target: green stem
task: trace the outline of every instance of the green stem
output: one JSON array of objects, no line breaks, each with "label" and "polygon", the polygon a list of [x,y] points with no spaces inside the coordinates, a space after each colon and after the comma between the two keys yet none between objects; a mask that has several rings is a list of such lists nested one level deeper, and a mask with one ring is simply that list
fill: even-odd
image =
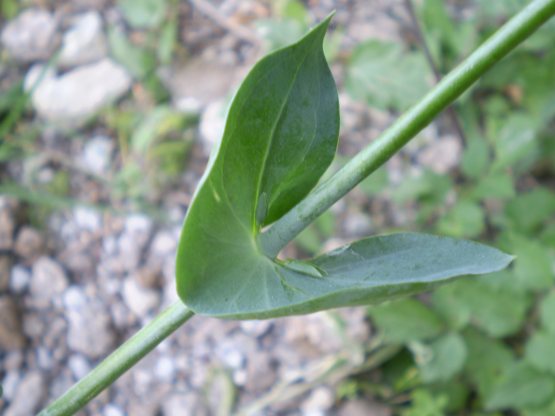
[{"label": "green stem", "polygon": [[263,251],[270,257],[275,257],[281,249],[313,221],[364,179],[387,161],[402,147],[432,121],[440,112],[446,108],[490,68],[534,32],[555,13],[555,0],[535,0],[509,21],[439,83],[421,100],[400,118],[377,139],[353,158],[346,165],[327,181],[319,186],[302,201],[260,236],[260,244]]},{"label": "green stem", "polygon": [[[303,201],[278,221],[267,231],[261,235],[261,244],[265,252],[273,257],[304,228],[361,181],[385,162],[422,129],[438,114],[474,83],[481,75],[531,34],[555,13],[555,0],[536,0],[507,23],[458,67],[447,76],[421,101],[404,115],[379,138],[355,157],[329,180],[318,187]],[[167,309],[130,339],[61,397],[40,413],[41,416],[68,415],[73,414],[113,382],[163,340],[195,314],[179,301]]]},{"label": "green stem", "polygon": [[137,362],[194,315],[182,302],[178,301],[169,307],[99,364],[99,365],[64,394],[41,412],[38,416],[59,416],[72,415],[84,406]]}]

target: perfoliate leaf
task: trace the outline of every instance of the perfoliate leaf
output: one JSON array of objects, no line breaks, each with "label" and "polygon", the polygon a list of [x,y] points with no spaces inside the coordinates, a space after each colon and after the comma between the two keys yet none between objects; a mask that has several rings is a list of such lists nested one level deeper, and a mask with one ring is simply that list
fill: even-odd
[{"label": "perfoliate leaf", "polygon": [[258,238],[262,228],[278,219],[305,197],[331,163],[337,144],[339,121],[337,91],[322,51],[322,43],[329,19],[313,30],[298,43],[270,54],[255,66],[238,91],[230,109],[224,135],[195,194],[186,217],[178,251],[176,269],[178,294],[195,313],[230,318],[265,318],[313,312],[330,308],[377,303],[399,295],[424,290],[456,276],[484,273],[502,269],[512,258],[492,248],[475,243],[427,235],[405,234],[375,237],[362,240],[308,261],[283,261],[267,257],[258,245]]}]

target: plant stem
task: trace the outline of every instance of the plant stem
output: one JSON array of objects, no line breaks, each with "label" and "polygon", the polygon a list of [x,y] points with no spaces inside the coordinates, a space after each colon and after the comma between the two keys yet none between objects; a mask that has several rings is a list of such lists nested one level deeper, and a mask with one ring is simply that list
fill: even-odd
[{"label": "plant stem", "polygon": [[259,242],[262,249],[269,257],[275,257],[281,249],[313,221],[364,179],[382,165],[466,90],[483,74],[535,31],[555,13],[555,0],[535,0],[506,23],[463,62],[446,76],[421,100],[401,117],[378,138],[354,157],[340,170],[328,180],[320,185],[296,206],[261,235]]},{"label": "plant stem", "polygon": [[[427,42],[424,32],[420,23],[414,7],[413,0],[405,0],[405,7],[407,10],[413,26],[415,34],[430,68],[434,74],[435,82],[439,83],[443,77],[438,67],[435,62]],[[467,141],[465,134],[453,105],[449,105],[446,110],[446,114],[451,121],[452,127],[458,136],[463,147]]]},{"label": "plant stem", "polygon": [[[507,23],[458,67],[447,76],[421,101],[399,119],[375,141],[355,157],[329,180],[316,188],[310,195],[273,225],[270,229],[261,235],[261,246],[267,254],[273,257],[291,240],[309,224],[367,176],[388,160],[397,151],[429,123],[438,114],[474,83],[481,75],[531,34],[555,13],[555,0],[536,0]],[[63,416],[73,414],[108,386],[195,314],[182,303],[178,302],[168,308],[108,357],[92,371],[63,395],[41,412],[40,416]]]},{"label": "plant stem", "polygon": [[131,338],[105,359],[94,369],[64,394],[41,412],[38,416],[64,416],[74,414],[137,362],[194,315],[182,302],[178,301],[169,307]]}]

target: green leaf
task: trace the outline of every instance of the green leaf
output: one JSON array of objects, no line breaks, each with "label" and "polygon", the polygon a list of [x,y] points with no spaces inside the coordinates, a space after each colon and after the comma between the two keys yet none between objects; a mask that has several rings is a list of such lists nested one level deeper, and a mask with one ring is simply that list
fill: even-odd
[{"label": "green leaf", "polygon": [[[501,199],[513,198],[515,195],[515,191],[512,177],[507,173],[492,173],[492,174],[482,177],[470,193],[471,197],[479,200],[496,198]],[[515,198],[514,200],[519,200]]]},{"label": "green leaf", "polygon": [[555,400],[554,398],[551,402],[544,406],[537,407],[530,409],[526,409],[523,413],[524,416],[539,416],[554,415],[555,413]]},{"label": "green leaf", "polygon": [[508,167],[514,167],[524,164],[524,169],[530,164],[529,160],[539,153],[538,139],[536,141],[536,134],[537,123],[531,115],[525,114],[516,114],[507,119],[503,117],[502,126],[495,140],[495,160],[492,169],[495,171],[500,171]]},{"label": "green leaf", "polygon": [[483,210],[478,204],[465,200],[461,200],[455,204],[447,214],[438,222],[438,231],[445,234],[456,237],[475,237],[481,234],[485,226],[485,218]]},{"label": "green leaf", "polygon": [[434,395],[427,390],[419,389],[413,392],[411,396],[412,401],[409,409],[404,410],[401,414],[401,416],[444,416],[446,408],[448,404],[448,398],[444,395]]},{"label": "green leaf", "polygon": [[415,354],[415,360],[419,367],[422,380],[426,383],[447,381],[453,377],[463,368],[467,353],[466,346],[461,336],[455,333],[451,333],[442,336],[422,348],[411,348]]},{"label": "green leaf", "polygon": [[485,140],[478,138],[474,138],[469,140],[463,153],[461,163],[461,168],[466,177],[472,179],[477,179],[483,176],[487,171],[489,163],[489,146]]},{"label": "green leaf", "polygon": [[514,199],[506,205],[505,212],[511,223],[514,228],[525,233],[530,233],[537,230],[541,226],[543,222],[555,216],[555,193],[542,187],[537,187],[529,192],[519,194],[519,197]]},{"label": "green leaf", "polygon": [[[462,281],[437,289],[443,298],[448,299],[449,310],[448,315],[450,321],[461,327],[469,320],[495,338],[509,335],[518,331],[524,320],[526,311],[529,303],[527,297],[524,293],[512,291],[505,287],[497,288],[479,280],[472,281]],[[439,302],[435,301],[436,307]],[[434,299],[439,295],[435,294]]]},{"label": "green leaf", "polygon": [[404,110],[417,101],[427,90],[430,85],[427,81],[430,76],[427,64],[422,55],[416,52],[406,52],[397,44],[372,40],[361,44],[356,48],[349,63],[346,84],[347,91],[355,98],[366,101],[369,105],[384,109]]},{"label": "green leaf", "polygon": [[475,330],[467,330],[464,334],[464,340],[467,347],[468,354],[465,366],[465,374],[472,384],[476,386],[481,398],[484,400],[489,397],[492,392],[494,387],[498,384],[504,369],[512,365],[514,359],[512,351],[502,343],[492,339]]},{"label": "green leaf", "polygon": [[486,405],[489,410],[506,409],[520,409],[545,405],[552,398],[555,393],[555,380],[550,376],[540,372],[534,369],[524,362],[519,362],[506,369],[498,384],[495,387],[488,399]]},{"label": "green leaf", "polygon": [[155,55],[146,49],[135,45],[130,42],[122,31],[116,28],[110,28],[108,31],[108,41],[111,52],[116,61],[123,65],[135,78],[142,79],[152,72],[156,64],[156,59]]},{"label": "green leaf", "polygon": [[230,108],[224,135],[211,160],[187,213],[178,250],[176,266],[177,288],[180,297],[195,313],[230,318],[265,318],[313,312],[330,308],[377,303],[404,294],[425,290],[451,278],[467,274],[479,274],[502,269],[512,258],[494,249],[475,243],[427,235],[407,234],[373,237],[353,243],[306,262],[288,262],[267,257],[258,244],[262,228],[278,219],[305,197],[331,163],[337,144],[339,122],[337,90],[321,49],[328,19],[295,44],[270,54],[255,66],[238,91]]},{"label": "green leaf", "polygon": [[553,358],[553,354],[555,351],[555,334],[542,331],[538,331],[527,341],[525,357],[527,361],[535,368],[540,371],[550,372],[555,375],[555,361]]},{"label": "green leaf", "polygon": [[551,291],[542,301],[540,305],[540,314],[542,325],[549,331],[553,334],[555,334],[555,291]]},{"label": "green leaf", "polygon": [[535,290],[547,289],[552,287],[555,278],[553,270],[551,257],[547,249],[541,244],[535,241],[521,236],[513,235],[511,238],[511,244],[516,256],[514,271],[521,288]]},{"label": "green leaf", "polygon": [[162,22],[165,16],[168,4],[167,0],[118,0],[118,5],[130,25],[137,28],[153,28],[159,26]]},{"label": "green leaf", "polygon": [[369,308],[369,313],[372,318],[374,323],[379,330],[389,342],[398,343],[406,343],[410,341],[423,340],[432,338],[438,335],[443,330],[443,323],[440,317],[429,308],[417,300],[411,299],[403,299],[375,307]]}]

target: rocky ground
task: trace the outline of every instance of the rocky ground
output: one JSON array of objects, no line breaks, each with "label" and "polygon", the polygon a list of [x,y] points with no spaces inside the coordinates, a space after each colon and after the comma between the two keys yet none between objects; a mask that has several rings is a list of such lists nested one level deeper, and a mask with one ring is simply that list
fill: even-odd
[{"label": "rocky ground", "polygon": [[[180,39],[190,51],[188,59],[159,69],[169,88],[173,109],[198,112],[200,120],[187,170],[180,176],[179,186],[163,197],[164,222],[146,213],[97,209],[81,203],[54,212],[41,224],[30,224],[27,204],[8,196],[0,196],[0,382],[3,389],[0,412],[7,416],[31,415],[86,374],[98,362],[175,299],[174,258],[183,216],[212,144],[219,136],[223,123],[222,109],[229,94],[263,51],[261,35],[252,23],[257,15],[268,18],[269,8],[254,2],[226,0],[214,16],[204,2],[183,3]],[[337,381],[363,362],[362,350],[371,342],[371,332],[363,308],[266,321],[225,321],[195,317],[87,407],[83,414],[112,416],[125,415],[223,415],[231,408],[255,415],[388,415],[388,410],[367,401],[337,402],[335,388]],[[118,142],[110,130],[90,119],[103,108],[131,94],[134,100],[141,94],[132,74],[111,57],[106,42],[106,26],[121,25],[121,12],[111,1],[77,0],[66,2],[35,1],[1,28],[1,43],[7,64],[0,63],[0,79],[6,84],[14,73],[25,73],[25,86],[31,94],[32,111],[28,122],[38,125],[41,154],[33,156],[38,177],[49,178],[60,165],[70,172],[72,196],[80,202],[112,204],[108,185],[119,163]],[[316,20],[336,8],[335,24],[346,28],[341,47],[347,50],[368,37],[400,40],[407,19],[402,3],[374,0],[371,8],[366,1],[328,1],[308,1],[310,13]],[[384,225],[406,224],[408,212],[390,209],[386,199],[370,199],[358,189],[333,208],[340,221],[336,236],[325,243],[327,247],[379,230]],[[392,115],[355,102],[342,92],[342,154],[352,155],[391,122]],[[455,138],[436,143],[439,128],[432,126],[422,136],[417,145],[389,165],[391,181],[398,180],[413,161],[446,173],[457,161],[460,144]],[[4,177],[23,178],[27,164],[17,160],[3,167]],[[337,375],[324,375],[337,362],[344,363]],[[341,89],[342,69],[340,61],[333,68]]]}]

